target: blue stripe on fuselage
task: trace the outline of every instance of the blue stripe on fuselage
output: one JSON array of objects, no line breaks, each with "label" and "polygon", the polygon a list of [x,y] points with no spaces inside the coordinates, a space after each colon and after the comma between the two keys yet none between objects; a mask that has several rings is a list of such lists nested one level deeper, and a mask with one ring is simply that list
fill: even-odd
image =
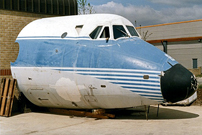
[{"label": "blue stripe on fuselage", "polygon": [[[106,81],[119,86],[125,89],[140,95],[149,99],[155,100],[157,101],[163,101],[163,99],[160,87],[160,76],[158,76],[162,73],[159,71],[139,70],[135,70],[119,69],[99,68],[69,68],[71,67],[65,68],[60,68],[56,67],[51,69],[55,70],[60,71],[67,73],[71,73],[83,75],[87,77],[93,77],[101,80]],[[148,79],[144,79],[143,77],[145,74],[149,75],[149,77]]]},{"label": "blue stripe on fuselage", "polygon": [[110,40],[106,44],[106,40],[83,40],[78,38],[78,40],[56,39],[51,39],[50,37],[46,37],[49,39],[43,39],[43,37],[35,39],[32,36],[32,39],[23,39],[17,40],[20,46],[19,54],[17,60],[11,66],[19,66],[30,67],[28,66],[37,67],[74,67],[97,68],[132,69],[164,71],[171,67],[170,65],[165,63],[168,58],[164,53],[152,45],[136,37],[122,39],[116,40]]}]

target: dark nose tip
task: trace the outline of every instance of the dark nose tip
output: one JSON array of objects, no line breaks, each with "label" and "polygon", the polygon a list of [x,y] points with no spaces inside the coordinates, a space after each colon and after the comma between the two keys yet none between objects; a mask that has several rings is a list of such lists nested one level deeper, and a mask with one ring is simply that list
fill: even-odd
[{"label": "dark nose tip", "polygon": [[196,91],[197,87],[197,82],[195,76],[189,71],[181,65],[179,64],[177,64],[173,66],[169,69],[170,70],[164,71],[164,75],[161,78],[161,90],[164,98],[166,102],[172,102],[172,103],[180,101],[185,99],[191,96]]}]

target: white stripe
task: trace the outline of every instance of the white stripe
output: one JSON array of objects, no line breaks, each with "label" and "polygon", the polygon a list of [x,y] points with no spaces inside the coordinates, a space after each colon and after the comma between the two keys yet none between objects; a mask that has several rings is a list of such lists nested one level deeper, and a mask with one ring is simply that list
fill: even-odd
[{"label": "white stripe", "polygon": [[131,83],[132,84],[137,83],[142,84],[155,85],[160,85],[160,82],[154,83],[155,82],[151,82],[137,81],[126,81],[122,80],[124,81],[120,80],[106,80],[113,83]]},{"label": "white stripe", "polygon": [[[159,100],[156,100],[156,101],[162,100],[162,102],[165,100],[163,98],[158,98],[158,97],[147,97],[147,98],[152,99],[152,100],[159,99]],[[146,97],[146,96],[145,96]]]},{"label": "white stripe", "polygon": [[[94,77],[103,79],[106,78],[119,79],[128,79],[141,80],[146,80],[144,78],[132,77],[127,77],[113,76],[91,76]],[[148,79],[151,81],[160,81],[160,79]],[[109,79],[109,81],[110,81],[110,80]]]},{"label": "white stripe", "polygon": [[[155,97],[151,97],[143,96],[145,97],[153,100],[157,99],[163,100],[161,101],[165,100],[163,98]],[[158,101],[160,100],[156,100]]]},{"label": "white stripe", "polygon": [[139,89],[129,89],[134,92],[136,91],[145,92],[151,92],[153,93],[160,94],[162,97],[161,92],[160,90],[153,90]]},{"label": "white stripe", "polygon": [[61,38],[21,38],[16,40],[27,40],[40,39],[54,39],[67,40],[79,40],[77,39],[82,40],[90,40],[92,39],[82,38],[73,38],[69,39]]},{"label": "white stripe", "polygon": [[61,37],[55,38],[51,38],[45,37],[41,38],[37,37],[35,38],[29,37],[31,38],[17,38],[17,40],[27,40],[40,39],[55,39],[68,40],[93,40],[89,38],[84,38],[74,37],[70,38],[72,37],[64,38],[59,38]]},{"label": "white stripe", "polygon": [[36,39],[62,39],[60,38],[17,38],[17,40],[23,40]]},{"label": "white stripe", "polygon": [[[153,97],[153,96],[161,96],[161,95],[155,95],[155,94],[136,93],[136,94],[139,94],[141,96],[149,98],[162,99],[163,100],[163,97]],[[151,95],[153,95],[152,97]],[[134,93],[135,93],[135,92]],[[145,96],[144,96],[145,95]]]},{"label": "white stripe", "polygon": [[150,95],[157,96],[161,96],[159,97],[153,97],[156,98],[162,98],[162,97],[163,96],[160,94],[158,94],[146,93],[134,92],[135,93],[140,94],[138,95],[142,95],[145,96],[143,95],[152,96]]},{"label": "white stripe", "polygon": [[163,98],[159,97],[153,97],[145,96],[141,96],[143,97],[151,99],[155,99],[153,100],[157,99],[164,100]]},{"label": "white stripe", "polygon": [[[106,68],[59,68],[62,69],[66,69],[81,70],[93,70],[108,71],[118,71],[133,72],[140,72],[155,73],[161,73],[161,71],[156,71],[144,70],[140,70],[126,69],[120,69]],[[77,72],[79,72],[78,70]]]},{"label": "white stripe", "polygon": [[[75,73],[79,73],[83,74],[81,73],[86,74],[92,74],[90,75],[95,74],[107,74],[120,75],[130,75],[133,76],[131,75],[136,76],[141,76],[146,75],[144,74],[140,74],[130,73],[126,73],[112,72],[86,72],[78,71]],[[160,77],[158,75],[148,74],[145,74],[151,76],[152,77]]]},{"label": "white stripe", "polygon": [[[93,70],[108,71],[118,71],[133,72],[139,72],[154,73],[161,73],[161,71],[157,71],[145,70],[141,70],[127,69],[120,69],[106,68],[81,68],[67,67],[17,67],[13,66],[13,68],[29,68],[27,69],[33,68],[46,69],[50,69],[55,70],[53,69],[57,70],[55,69],[61,69],[65,70],[64,69],[71,70]],[[76,71],[78,72],[80,71]]]},{"label": "white stripe", "polygon": [[155,99],[150,99],[157,102],[163,102],[165,100],[161,99],[159,100]]},{"label": "white stripe", "polygon": [[160,89],[160,87],[151,86],[147,86],[137,85],[128,85],[116,84],[123,87],[132,87],[145,88],[158,89]]}]

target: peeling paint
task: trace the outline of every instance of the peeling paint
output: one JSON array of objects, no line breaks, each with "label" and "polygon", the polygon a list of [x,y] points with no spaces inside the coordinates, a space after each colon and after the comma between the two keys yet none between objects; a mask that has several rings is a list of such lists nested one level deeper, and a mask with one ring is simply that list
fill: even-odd
[{"label": "peeling paint", "polygon": [[54,86],[49,86],[52,88],[56,89],[57,94],[62,98],[65,100],[71,101],[73,102],[77,102],[81,101],[80,98],[81,98],[81,94],[80,94],[79,90],[78,90],[75,82],[70,80],[69,78],[65,78],[63,77],[59,79]]}]

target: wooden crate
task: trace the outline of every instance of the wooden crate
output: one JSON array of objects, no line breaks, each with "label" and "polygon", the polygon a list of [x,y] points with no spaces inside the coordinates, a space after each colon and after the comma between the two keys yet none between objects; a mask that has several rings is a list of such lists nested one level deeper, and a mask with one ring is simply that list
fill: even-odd
[{"label": "wooden crate", "polygon": [[17,83],[16,79],[3,78],[1,83],[0,90],[0,116],[4,116],[8,117],[11,116],[12,109],[14,96],[14,91],[16,87],[16,81]]}]

